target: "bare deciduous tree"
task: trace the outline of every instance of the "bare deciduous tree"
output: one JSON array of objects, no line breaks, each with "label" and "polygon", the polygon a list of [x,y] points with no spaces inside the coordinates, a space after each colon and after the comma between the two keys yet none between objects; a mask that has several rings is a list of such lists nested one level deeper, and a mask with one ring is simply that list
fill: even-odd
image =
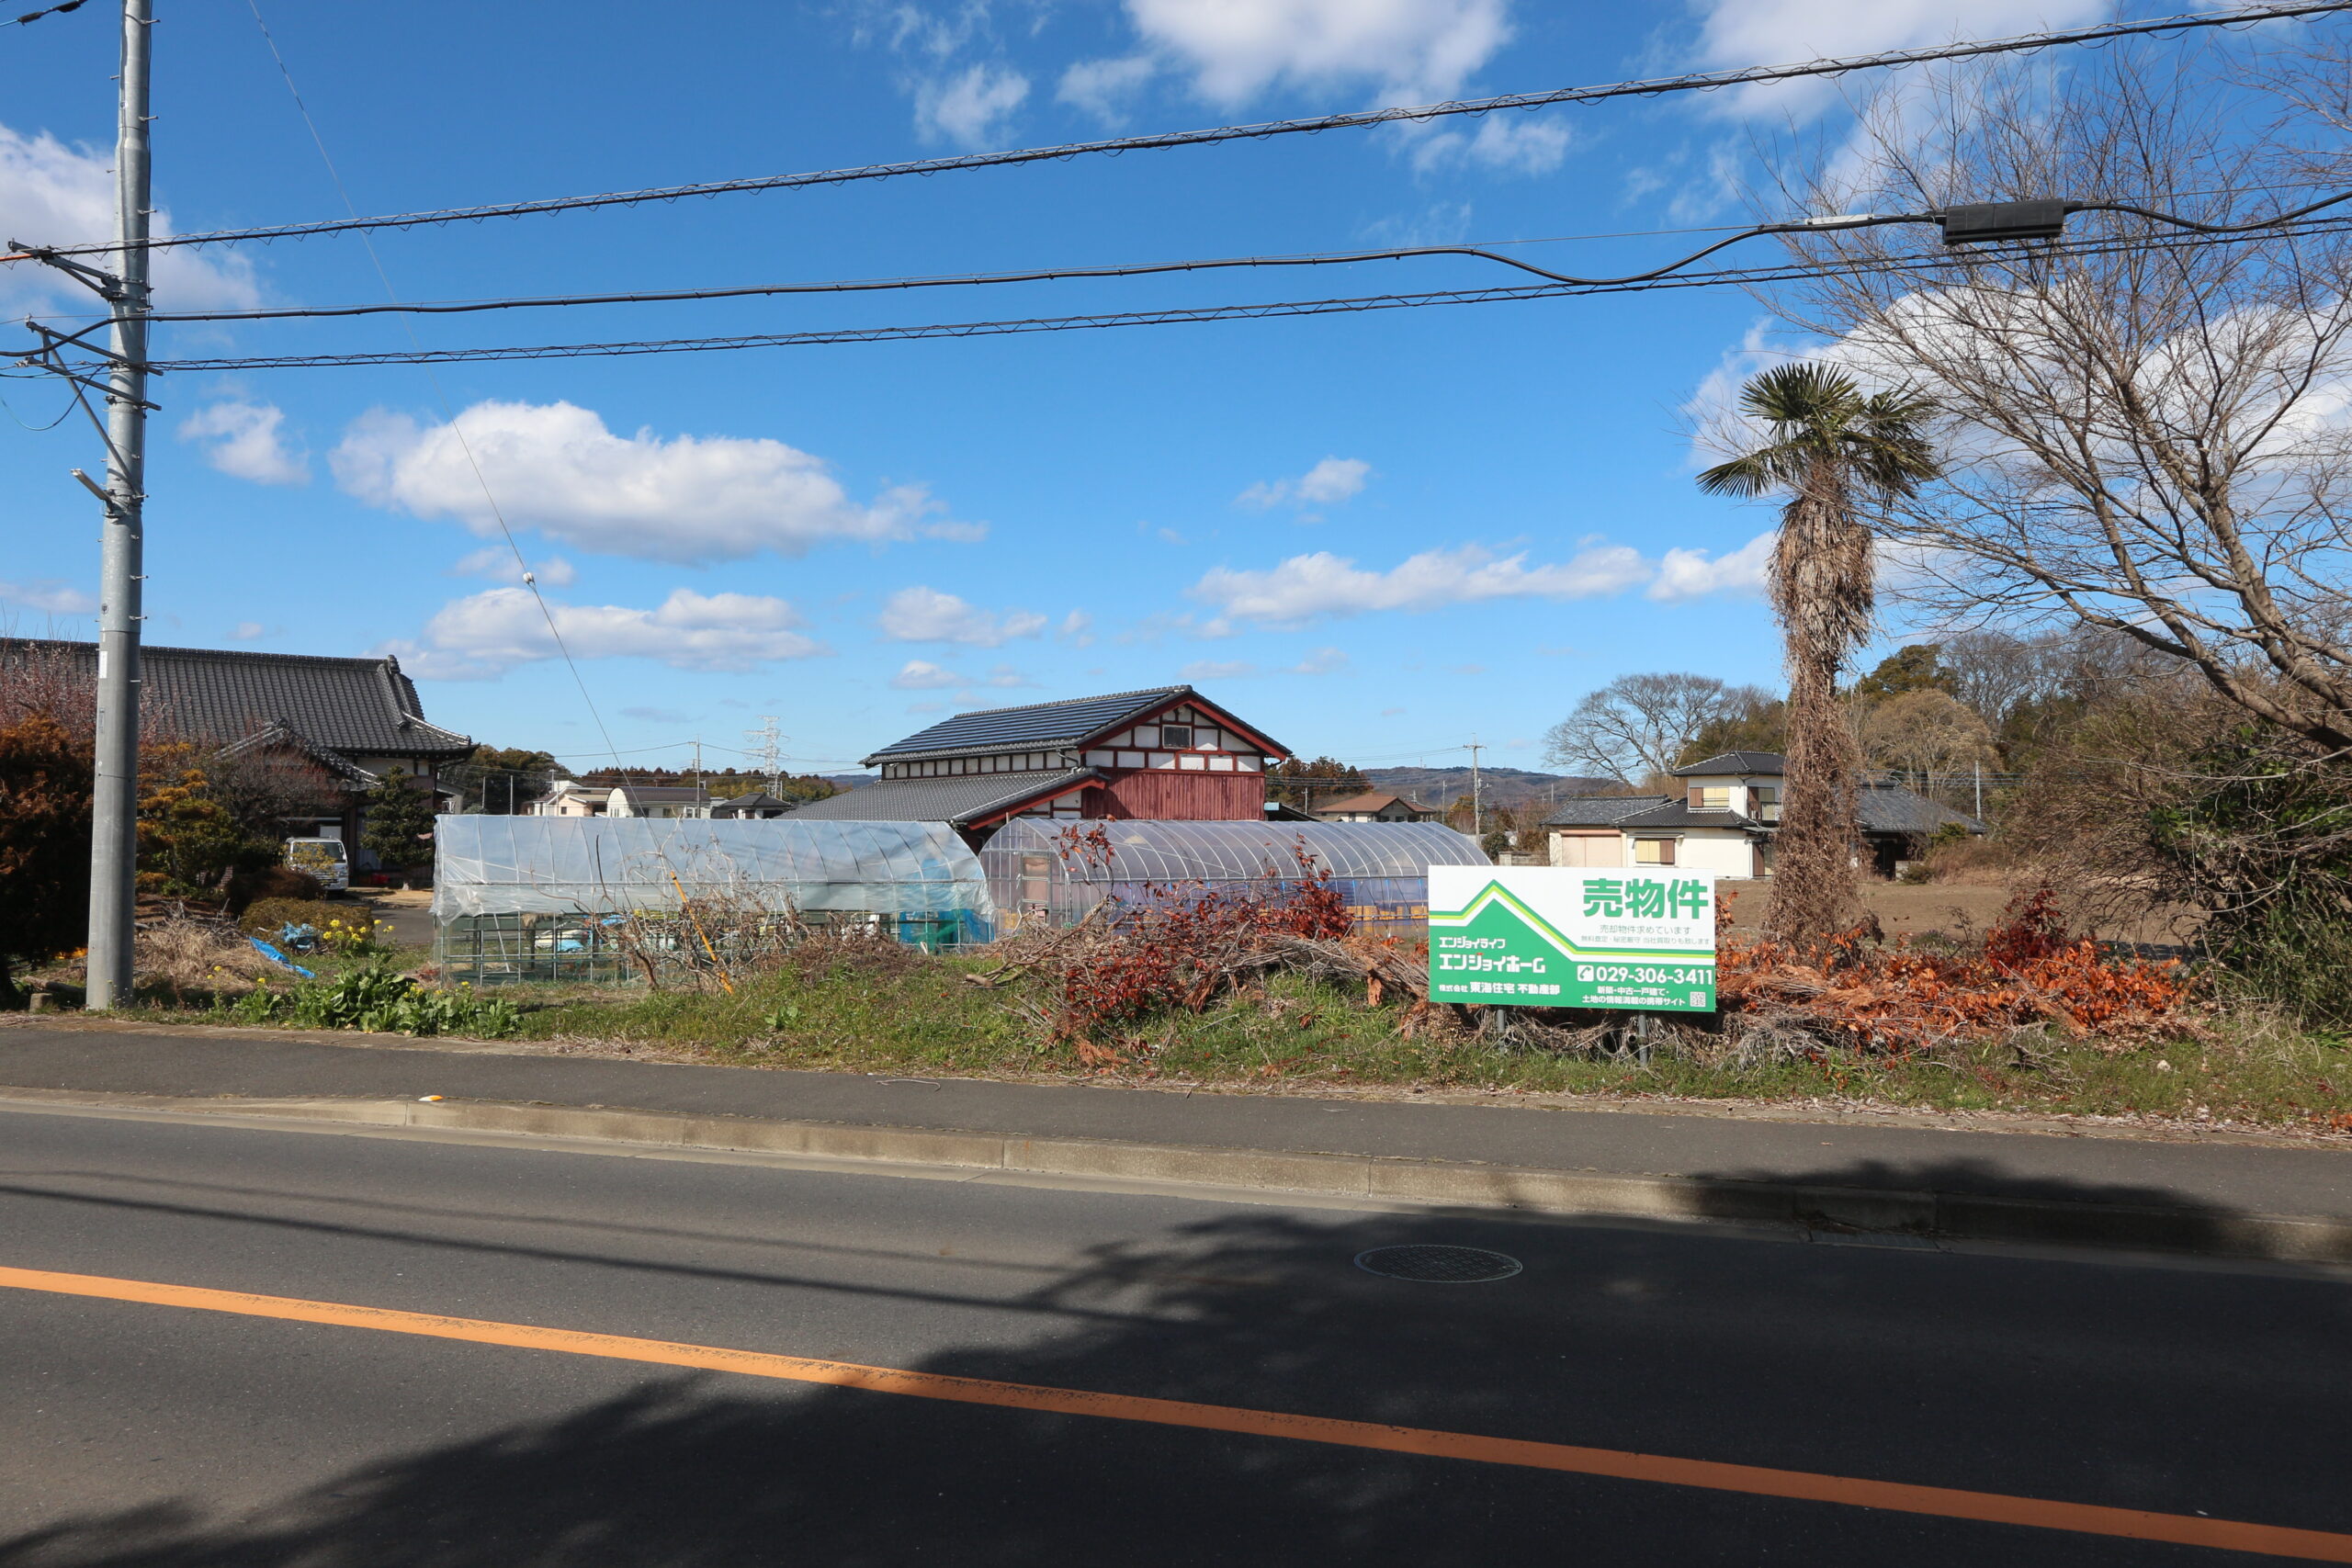
[{"label": "bare deciduous tree", "polygon": [[[2332,751],[2352,747],[2352,649],[2345,583],[2352,506],[2352,235],[2338,228],[2211,237],[2112,209],[2075,215],[2064,243],[1966,248],[1922,258],[1918,230],[1879,228],[1802,242],[1815,260],[1836,263],[1774,301],[1787,318],[1834,341],[1826,355],[1871,381],[1920,388],[1939,408],[1943,479],[1893,513],[1885,528],[1917,555],[1913,595],[1977,619],[2098,628],[2182,662],[2232,705]],[[2343,133],[2278,96],[2301,136],[2250,134],[2243,73],[2226,51],[2119,49],[2060,73],[2009,66],[1907,82],[1866,106],[1859,132],[1792,196],[1825,211],[1917,211],[1956,203],[2045,197],[2134,206],[2226,227],[2296,203],[2278,190]],[[2345,102],[2344,59],[2307,56],[2287,69],[2311,103]]]},{"label": "bare deciduous tree", "polygon": [[1668,772],[1690,739],[1708,726],[1770,698],[1758,688],[1729,685],[1718,679],[1689,672],[1626,674],[1582,698],[1568,717],[1546,732],[1544,756],[1555,766],[1589,769],[1633,785]]}]

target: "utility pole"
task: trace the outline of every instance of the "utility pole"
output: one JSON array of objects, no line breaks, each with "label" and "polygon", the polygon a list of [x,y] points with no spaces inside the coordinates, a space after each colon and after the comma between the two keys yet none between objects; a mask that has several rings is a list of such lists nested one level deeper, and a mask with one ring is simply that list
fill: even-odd
[{"label": "utility pole", "polygon": [[1483,838],[1482,813],[1482,784],[1478,755],[1485,748],[1476,742],[1475,739],[1467,749],[1471,752],[1473,781],[1472,795],[1474,824],[1473,838]]},{"label": "utility pole", "polygon": [[107,485],[105,491],[96,715],[93,845],[87,951],[87,1007],[98,1010],[124,1005],[131,998],[140,736],[143,467],[151,174],[149,120],[152,0],[123,0],[117,155],[117,274],[107,296],[111,310]]}]

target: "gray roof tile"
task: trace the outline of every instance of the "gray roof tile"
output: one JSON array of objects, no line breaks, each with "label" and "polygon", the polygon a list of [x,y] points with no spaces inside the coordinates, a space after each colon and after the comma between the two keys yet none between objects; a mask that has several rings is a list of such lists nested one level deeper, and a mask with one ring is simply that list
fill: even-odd
[{"label": "gray roof tile", "polygon": [[1698,762],[1671,770],[1671,777],[1733,775],[1768,776],[1783,774],[1783,754],[1754,751],[1731,751],[1705,759]]},{"label": "gray roof tile", "polygon": [[1668,797],[1662,805],[1618,819],[1616,826],[1628,829],[1689,828],[1704,827],[1736,829],[1758,828],[1762,825],[1740,814],[1727,810],[1691,809],[1685,801]]},{"label": "gray roof tile", "polygon": [[1985,824],[1901,785],[1887,784],[1866,784],[1858,791],[1857,810],[1864,832],[1930,834],[1945,825],[1959,824],[1973,833],[1986,832]]},{"label": "gray roof tile", "polygon": [[1595,827],[1612,826],[1627,816],[1664,805],[1670,797],[1663,795],[1569,797],[1557,802],[1555,810],[1544,819],[1546,826],[1573,827]]},{"label": "gray roof tile", "polygon": [[[312,744],[350,756],[368,754],[449,758],[471,752],[472,739],[425,722],[413,685],[392,657],[341,658],[148,646],[140,653],[146,694],[141,719],[159,733],[175,728],[211,741],[232,741],[280,722]],[[24,639],[0,647],[0,658],[11,645],[39,654],[63,654],[95,679],[96,644]]]},{"label": "gray roof tile", "polygon": [[1080,769],[978,774],[927,779],[886,780],[797,807],[787,815],[794,818],[940,822],[962,825],[984,818],[1035,797],[1102,778],[1094,769]]}]

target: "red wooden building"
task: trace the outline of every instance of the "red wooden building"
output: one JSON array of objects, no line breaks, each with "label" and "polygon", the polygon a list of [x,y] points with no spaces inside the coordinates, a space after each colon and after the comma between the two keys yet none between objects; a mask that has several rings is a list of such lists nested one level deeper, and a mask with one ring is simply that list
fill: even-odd
[{"label": "red wooden building", "polygon": [[796,808],[793,817],[949,822],[976,845],[1013,817],[1094,819],[1260,820],[1265,816],[1265,771],[1289,757],[1288,750],[1184,685],[959,714],[873,753],[863,764],[879,770],[878,782]]}]

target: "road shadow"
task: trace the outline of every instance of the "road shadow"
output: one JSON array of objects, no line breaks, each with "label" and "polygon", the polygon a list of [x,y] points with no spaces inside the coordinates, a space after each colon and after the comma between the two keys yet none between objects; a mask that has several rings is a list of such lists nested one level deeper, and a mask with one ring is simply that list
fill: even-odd
[{"label": "road shadow", "polygon": [[[2282,1365],[2302,1378],[2341,1329],[2340,1289],[2183,1273],[2155,1292],[2093,1268],[1972,1260],[1600,1226],[1537,1225],[1474,1213],[1306,1217],[1269,1208],[1180,1224],[1147,1243],[1099,1248],[1021,1298],[1049,1328],[1026,1345],[970,1345],[921,1360],[933,1372],[2177,1510],[2186,1495],[2224,1516],[2345,1529],[2324,1441],[2241,1368],[2242,1409],[2205,1413],[2209,1439],[2185,1448],[2164,1436],[2183,1391],[2144,1376],[2151,1360],[2211,1324],[2262,1311]],[[2187,1549],[1275,1439],[653,1369],[565,1413],[389,1453],[238,1517],[191,1496],[60,1521],[0,1545],[4,1568],[738,1568],[746,1564],[1136,1565],[1240,1563],[1971,1564],[2198,1562]],[[1444,1286],[1380,1279],[1351,1265],[1364,1247],[1463,1244],[1509,1252],[1525,1270],[1496,1284]],[[2042,1397],[1964,1377],[2011,1334],[2078,1361]],[[410,1339],[433,1375],[462,1377],[472,1358],[545,1354]]]},{"label": "road shadow", "polygon": [[2317,1264],[2352,1263],[2352,1243],[2340,1227],[2294,1226],[2161,1185],[2127,1181],[2094,1181],[2046,1173],[2018,1173],[1987,1157],[1959,1156],[1937,1159],[1849,1158],[1800,1170],[1729,1168],[1691,1172],[1702,1187],[1695,1204],[1703,1218],[1739,1222],[1791,1223],[1832,1232],[1871,1232],[2173,1252]]}]

